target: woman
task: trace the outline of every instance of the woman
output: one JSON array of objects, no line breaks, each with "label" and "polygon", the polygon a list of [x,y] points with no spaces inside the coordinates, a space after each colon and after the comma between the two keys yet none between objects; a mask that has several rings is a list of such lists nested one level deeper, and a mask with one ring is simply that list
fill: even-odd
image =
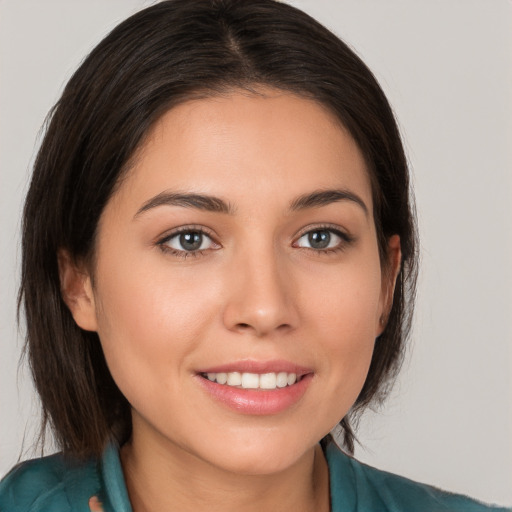
[{"label": "woman", "polygon": [[328,434],[340,420],[347,452],[354,450],[350,419],[379,398],[398,367],[410,321],[416,262],[414,221],[409,204],[407,169],[398,131],[386,99],[368,69],[345,45],[301,12],[281,3],[177,1],[158,4],[125,21],[93,51],[70,81],[53,115],[35,165],[24,217],[22,294],[27,318],[29,354],[46,421],[52,426],[65,455],[21,465],[2,483],[0,508],[8,510],[185,510],[202,506],[212,509],[340,510],[357,506],[363,510],[486,510],[475,502],[368,468],[338,451]]}]

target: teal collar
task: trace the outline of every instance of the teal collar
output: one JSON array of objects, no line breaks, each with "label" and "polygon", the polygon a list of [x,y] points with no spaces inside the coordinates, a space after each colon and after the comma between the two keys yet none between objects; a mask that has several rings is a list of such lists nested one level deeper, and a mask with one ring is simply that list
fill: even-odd
[{"label": "teal collar", "polygon": [[107,447],[102,457],[101,464],[101,476],[103,483],[104,495],[99,498],[103,502],[105,511],[126,512],[132,512],[132,508],[129,499],[126,487],[119,454],[119,447],[111,442]]}]

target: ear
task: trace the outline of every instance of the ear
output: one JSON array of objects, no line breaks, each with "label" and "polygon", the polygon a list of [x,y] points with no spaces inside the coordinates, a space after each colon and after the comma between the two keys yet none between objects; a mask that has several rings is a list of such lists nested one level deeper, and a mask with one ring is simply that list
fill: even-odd
[{"label": "ear", "polygon": [[83,265],[78,265],[66,250],[60,249],[58,252],[58,262],[61,294],[73,317],[78,326],[85,330],[92,331],[97,331],[97,320],[93,289],[90,275]]},{"label": "ear", "polygon": [[400,239],[399,235],[394,234],[388,239],[387,254],[387,258],[383,265],[380,304],[380,313],[377,321],[376,332],[377,337],[381,335],[385,328],[392,308],[396,280],[400,270],[402,257]]}]

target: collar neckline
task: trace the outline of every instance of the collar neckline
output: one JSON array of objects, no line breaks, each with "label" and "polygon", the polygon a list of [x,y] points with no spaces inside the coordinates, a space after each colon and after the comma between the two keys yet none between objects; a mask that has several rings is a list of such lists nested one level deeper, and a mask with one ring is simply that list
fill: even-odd
[{"label": "collar neckline", "polygon": [[[329,471],[330,496],[332,512],[354,510],[357,502],[356,487],[356,481],[353,469],[350,462],[350,457],[340,450],[333,440],[329,440],[323,448]],[[109,507],[116,512],[133,512],[129,499],[120,459],[119,447],[116,443],[110,442],[104,452],[101,462],[101,475],[103,482],[104,494]]]}]

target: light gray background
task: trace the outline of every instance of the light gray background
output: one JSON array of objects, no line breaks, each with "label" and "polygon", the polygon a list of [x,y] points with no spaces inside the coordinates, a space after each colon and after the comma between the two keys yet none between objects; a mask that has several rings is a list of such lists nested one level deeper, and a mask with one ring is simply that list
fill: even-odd
[{"label": "light gray background", "polygon": [[[413,171],[421,235],[422,263],[417,314],[409,359],[386,407],[377,414],[368,414],[361,425],[360,439],[365,448],[357,447],[357,456],[370,464],[488,501],[512,505],[512,205],[512,2],[505,0],[298,0],[293,3],[313,15],[352,45],[377,76],[397,114]],[[37,421],[37,404],[25,370],[16,371],[22,342],[15,324],[15,303],[19,261],[19,216],[31,164],[37,145],[36,136],[45,116],[81,59],[121,19],[152,2],[139,0],[0,0],[0,435],[0,476],[18,459],[24,434],[30,447]]]}]

